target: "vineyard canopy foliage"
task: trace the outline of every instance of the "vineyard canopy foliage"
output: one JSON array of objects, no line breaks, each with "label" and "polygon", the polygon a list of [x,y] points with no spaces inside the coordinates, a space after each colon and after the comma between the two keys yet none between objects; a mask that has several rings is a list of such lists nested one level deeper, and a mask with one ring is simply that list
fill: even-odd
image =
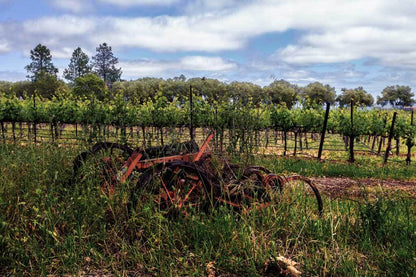
[{"label": "vineyard canopy foliage", "polygon": [[[59,122],[73,124],[113,125],[121,127],[139,126],[144,127],[176,127],[189,126],[190,118],[190,107],[185,95],[181,100],[177,98],[171,101],[159,91],[154,98],[149,98],[139,104],[126,101],[122,93],[117,94],[112,100],[104,102],[94,98],[81,100],[74,97],[62,98],[56,97],[50,100],[41,99],[37,96],[36,106],[33,105],[33,98],[19,99],[15,96],[7,96],[3,94],[0,98],[0,122],[26,122],[49,123]],[[278,105],[271,103],[257,103],[249,99],[247,102],[237,101],[216,101],[214,106],[200,95],[193,95],[193,121],[194,127],[205,127],[214,129],[222,133],[225,129],[246,130],[261,130],[270,129],[286,131],[315,132],[321,132],[325,111],[321,108],[314,109],[306,107],[300,107],[289,109],[284,105]],[[371,110],[355,107],[352,127],[350,108],[339,108],[331,110],[328,123],[328,131],[347,136],[373,135],[382,136],[387,136],[391,125],[393,112],[375,109]],[[411,123],[411,118],[408,112],[402,111],[397,116],[394,132],[394,137],[414,141],[415,128]]]}]

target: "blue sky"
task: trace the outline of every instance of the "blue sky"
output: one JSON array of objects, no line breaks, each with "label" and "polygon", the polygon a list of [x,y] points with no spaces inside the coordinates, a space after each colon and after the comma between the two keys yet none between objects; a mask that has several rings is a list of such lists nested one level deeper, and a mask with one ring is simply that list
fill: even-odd
[{"label": "blue sky", "polygon": [[264,86],[276,79],[283,79],[302,86],[315,81],[334,86],[339,94],[341,88],[353,88],[361,86],[376,97],[388,85],[407,85],[416,89],[416,2],[405,0],[312,0],[102,0],[0,0],[0,80],[16,81],[26,79],[25,65],[30,63],[29,53],[39,42],[51,49],[54,64],[59,68],[59,78],[67,66],[73,50],[79,46],[91,57],[99,44],[105,42],[111,46],[123,72],[122,78],[128,80],[144,77],[155,77],[170,78],[184,74],[187,78],[198,77],[215,78],[225,82],[246,81]]}]

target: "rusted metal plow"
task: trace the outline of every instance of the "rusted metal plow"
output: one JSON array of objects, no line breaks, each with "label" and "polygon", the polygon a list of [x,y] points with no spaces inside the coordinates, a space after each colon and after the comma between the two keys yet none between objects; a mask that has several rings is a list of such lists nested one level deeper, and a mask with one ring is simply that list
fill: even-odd
[{"label": "rusted metal plow", "polygon": [[[132,149],[127,146],[108,142],[97,143],[88,151],[82,153],[76,157],[73,164],[74,176],[74,182],[92,178],[100,178],[102,190],[106,193],[112,194],[117,186],[127,181],[137,183],[131,192],[130,206],[136,207],[141,195],[145,192],[153,194],[153,201],[163,209],[181,211],[186,214],[189,207],[201,210],[205,210],[223,204],[239,209],[267,206],[273,201],[272,193],[283,191],[289,182],[299,181],[306,185],[316,198],[318,214],[322,213],[323,206],[320,194],[315,185],[307,178],[297,175],[286,177],[271,173],[268,169],[258,166],[251,166],[244,168],[230,163],[224,159],[219,159],[206,151],[209,143],[215,135],[211,132],[201,147],[199,148],[195,141],[191,141],[158,147]],[[97,173],[91,175],[91,171]]]}]

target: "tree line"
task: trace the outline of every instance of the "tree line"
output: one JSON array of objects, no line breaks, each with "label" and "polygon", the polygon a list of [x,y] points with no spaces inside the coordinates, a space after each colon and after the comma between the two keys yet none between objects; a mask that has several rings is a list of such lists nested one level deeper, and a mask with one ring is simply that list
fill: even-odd
[{"label": "tree line", "polygon": [[[298,104],[304,107],[312,107],[321,106],[325,103],[337,104],[341,107],[347,106],[353,101],[355,105],[369,107],[374,105],[375,98],[362,87],[348,89],[343,87],[341,94],[336,95],[335,88],[318,82],[311,83],[303,87],[288,82],[284,80],[276,80],[264,87],[248,82],[237,82],[225,83],[215,79],[203,78],[194,78],[188,79],[183,75],[168,79],[146,77],[130,81],[121,80],[122,69],[117,67],[118,60],[114,55],[111,47],[106,42],[96,47],[96,55],[90,59],[79,46],[74,50],[68,66],[62,74],[67,83],[58,78],[58,69],[53,65],[51,51],[45,46],[39,43],[30,53],[31,63],[25,67],[28,73],[27,78],[31,81],[9,82],[0,81],[0,92],[9,95],[14,95],[21,99],[33,96],[35,94],[45,99],[74,97],[81,99],[95,99],[99,101],[108,102],[115,98],[117,94],[122,94],[125,100],[134,104],[144,103],[150,99],[154,100],[156,95],[160,93],[170,101],[178,100],[180,102],[186,101],[190,91],[204,100],[211,104],[227,101],[246,103],[250,100],[256,104],[266,103],[285,105],[289,109]],[[409,86],[397,85],[385,87],[377,99],[376,104],[383,106],[389,104],[395,107],[411,106],[415,102],[414,95]]]}]

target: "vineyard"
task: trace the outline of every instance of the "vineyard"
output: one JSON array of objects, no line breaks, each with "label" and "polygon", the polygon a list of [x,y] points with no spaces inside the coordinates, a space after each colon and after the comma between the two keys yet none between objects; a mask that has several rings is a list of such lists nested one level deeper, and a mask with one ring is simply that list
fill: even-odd
[{"label": "vineyard", "polygon": [[[209,103],[201,98],[194,97],[191,114],[189,102],[170,101],[160,94],[155,100],[149,100],[145,103],[134,105],[119,97],[109,103],[92,100],[58,100],[40,101],[40,99],[31,98],[23,99],[0,97],[0,106],[1,139],[14,139],[24,137],[31,140],[43,139],[52,140],[66,138],[70,140],[96,141],[114,138],[118,141],[140,143],[144,146],[150,146],[155,143],[160,145],[187,137],[199,128],[204,130],[203,137],[209,129],[215,130],[215,148],[220,151],[237,152],[250,154],[259,153],[280,152],[284,155],[291,154],[296,155],[304,149],[317,149],[324,125],[325,110],[321,108],[299,108],[289,109],[284,105],[259,104],[234,102]],[[330,111],[324,133],[340,135],[343,141],[338,148],[328,150],[349,150],[350,161],[354,161],[354,144],[358,141],[360,150],[380,155],[384,154],[389,137],[394,143],[392,149],[399,157],[402,145],[406,146],[406,161],[410,164],[412,148],[415,142],[416,128],[413,124],[413,113],[402,111],[395,116],[392,111],[369,109],[353,108],[337,108]]]},{"label": "vineyard", "polygon": [[[405,111],[369,110],[352,105],[346,108],[288,108],[284,105],[235,101],[211,102],[194,95],[192,101],[169,100],[161,94],[140,104],[132,104],[120,96],[109,102],[73,99],[52,99],[0,97],[0,248],[8,250],[0,252],[0,275],[89,275],[157,276],[180,275],[213,276],[288,276],[299,271],[304,275],[334,275],[351,276],[374,275],[415,275],[416,217],[414,198],[416,194],[416,165],[412,161],[416,132],[413,122],[413,113]],[[278,176],[296,175],[313,181],[320,193],[317,213],[315,197],[299,182],[265,196],[251,193],[247,202],[231,202],[221,196],[216,200],[221,203],[199,209],[190,204],[185,213],[168,213],[162,199],[173,201],[172,196],[161,189],[140,190],[149,173],[163,175],[162,167],[154,167],[154,171],[133,172],[130,178],[116,186],[112,194],[103,187],[103,171],[96,165],[104,159],[87,160],[82,176],[74,179],[74,161],[98,142],[111,141],[121,149],[150,149],[194,138],[199,146],[213,130],[215,134],[209,146],[212,157],[208,166],[219,169],[214,186],[227,185],[232,192],[248,188],[253,180],[242,178],[236,169],[228,178],[219,165],[224,163],[230,168],[248,168],[254,172],[266,168]],[[198,201],[189,191],[182,199]],[[161,177],[160,188],[172,185]],[[197,168],[185,163],[192,174]],[[177,183],[185,182],[179,177]]]}]

